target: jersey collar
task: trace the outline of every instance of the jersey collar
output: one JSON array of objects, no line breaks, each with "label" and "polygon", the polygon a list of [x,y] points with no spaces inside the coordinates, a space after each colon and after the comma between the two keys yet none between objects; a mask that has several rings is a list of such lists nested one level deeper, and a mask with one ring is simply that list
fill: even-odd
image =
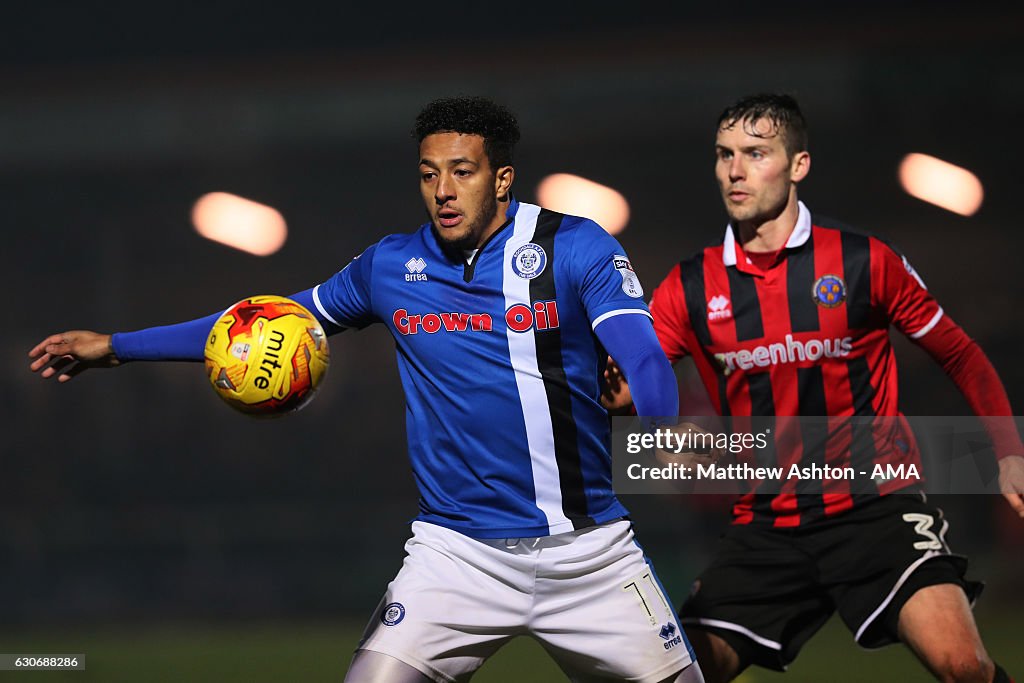
[{"label": "jersey collar", "polygon": [[[804,245],[810,236],[812,223],[810,212],[804,204],[798,201],[798,217],[794,228],[785,245],[786,250]],[[738,256],[742,254],[742,249],[735,238],[732,223],[727,225],[723,246],[722,258],[724,266],[737,266]],[[742,256],[744,263],[746,262],[746,257]]]},{"label": "jersey collar", "polygon": [[510,220],[514,218],[517,212],[519,207],[519,203],[514,194],[510,194],[509,200],[510,199],[508,208],[506,210],[506,218]]}]

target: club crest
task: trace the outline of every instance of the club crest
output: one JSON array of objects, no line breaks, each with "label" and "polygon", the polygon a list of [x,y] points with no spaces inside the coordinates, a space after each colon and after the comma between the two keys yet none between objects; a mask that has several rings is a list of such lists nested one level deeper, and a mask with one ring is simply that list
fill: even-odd
[{"label": "club crest", "polygon": [[532,279],[538,276],[544,271],[547,261],[547,255],[543,248],[536,244],[532,243],[527,243],[516,250],[513,255],[511,261],[511,267],[517,276],[524,279]]},{"label": "club crest", "polygon": [[404,605],[398,602],[394,602],[387,605],[384,609],[381,615],[381,622],[387,626],[396,626],[404,619],[406,611]]},{"label": "club crest", "polygon": [[845,282],[838,275],[827,274],[817,279],[813,285],[812,296],[816,304],[828,308],[833,308],[842,304],[846,297],[847,290]]}]

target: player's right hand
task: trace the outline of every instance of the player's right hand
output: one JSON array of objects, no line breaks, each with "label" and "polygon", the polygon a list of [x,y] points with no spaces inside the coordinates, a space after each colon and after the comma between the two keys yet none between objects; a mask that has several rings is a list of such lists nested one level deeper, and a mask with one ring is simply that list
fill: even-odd
[{"label": "player's right hand", "polygon": [[67,382],[84,370],[95,367],[103,368],[118,366],[120,362],[114,353],[111,342],[111,335],[82,330],[73,330],[49,336],[33,348],[29,353],[31,372],[40,372],[42,378],[46,379],[56,375],[59,382]]},{"label": "player's right hand", "polygon": [[1015,455],[1003,458],[999,462],[999,482],[1001,491],[1009,504],[1020,517],[1024,520],[1024,457]]}]

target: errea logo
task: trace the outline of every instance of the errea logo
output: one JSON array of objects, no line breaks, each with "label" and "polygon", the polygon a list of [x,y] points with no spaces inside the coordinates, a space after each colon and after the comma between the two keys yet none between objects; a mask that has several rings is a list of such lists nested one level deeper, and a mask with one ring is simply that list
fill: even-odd
[{"label": "errea logo", "polygon": [[726,320],[732,318],[732,313],[729,299],[723,295],[719,294],[708,301],[708,320],[712,322]]},{"label": "errea logo", "polygon": [[673,623],[669,622],[660,628],[659,635],[662,639],[666,641],[663,646],[666,651],[682,643],[682,635],[677,633],[677,628]]},{"label": "errea logo", "polygon": [[404,264],[408,272],[404,275],[407,282],[420,281],[427,281],[427,275],[422,272],[427,266],[426,262],[420,257],[411,258]]}]

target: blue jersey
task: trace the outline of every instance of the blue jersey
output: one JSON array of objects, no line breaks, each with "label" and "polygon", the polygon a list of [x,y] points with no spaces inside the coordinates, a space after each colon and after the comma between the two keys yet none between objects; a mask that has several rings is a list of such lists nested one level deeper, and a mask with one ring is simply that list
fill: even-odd
[{"label": "blue jersey", "polygon": [[544,536],[603,523],[627,513],[612,491],[608,415],[599,403],[599,380],[606,356],[593,330],[603,319],[622,314],[650,315],[634,272],[619,243],[591,220],[563,215],[513,200],[507,214],[509,219],[468,262],[454,260],[442,250],[429,222],[412,234],[387,236],[312,293],[319,314],[339,326],[361,328],[378,321],[387,325],[396,342],[398,363],[407,401],[406,421],[410,460],[421,495],[419,519],[482,538]]}]

